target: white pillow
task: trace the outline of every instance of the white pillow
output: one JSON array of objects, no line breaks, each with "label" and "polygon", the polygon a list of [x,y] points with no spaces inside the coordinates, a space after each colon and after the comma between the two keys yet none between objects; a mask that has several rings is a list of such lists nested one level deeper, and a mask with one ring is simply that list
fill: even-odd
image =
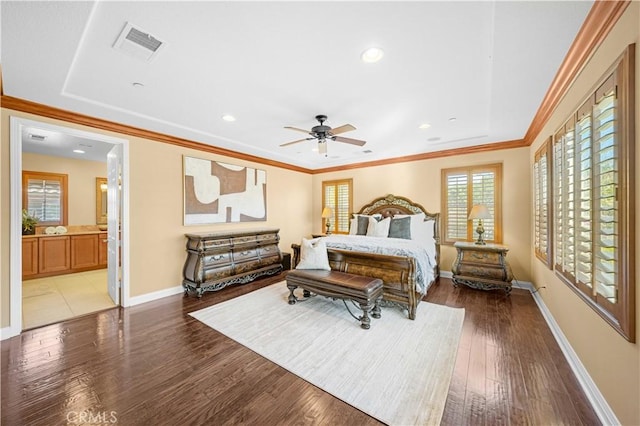
[{"label": "white pillow", "polygon": [[417,241],[424,243],[431,244],[435,242],[434,233],[434,220],[427,220],[414,224],[412,221],[411,235],[411,239]]},{"label": "white pillow", "polygon": [[308,269],[331,270],[328,260],[327,249],[324,240],[320,238],[309,240],[302,238],[300,260],[295,269]]},{"label": "white pillow", "polygon": [[389,232],[389,228],[391,219],[392,218],[388,217],[379,221],[374,217],[370,217],[366,235],[374,237],[387,237]]},{"label": "white pillow", "polygon": [[358,221],[357,217],[355,217],[350,220],[349,236],[350,235],[357,235],[358,227]]}]

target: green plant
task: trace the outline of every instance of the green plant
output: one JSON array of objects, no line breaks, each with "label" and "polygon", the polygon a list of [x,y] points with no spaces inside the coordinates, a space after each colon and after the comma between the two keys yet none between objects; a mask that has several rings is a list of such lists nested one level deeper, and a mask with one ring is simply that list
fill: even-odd
[{"label": "green plant", "polygon": [[34,230],[35,226],[38,222],[38,218],[30,214],[29,213],[26,209],[23,209],[22,214],[22,227],[23,231],[27,231],[29,232]]}]

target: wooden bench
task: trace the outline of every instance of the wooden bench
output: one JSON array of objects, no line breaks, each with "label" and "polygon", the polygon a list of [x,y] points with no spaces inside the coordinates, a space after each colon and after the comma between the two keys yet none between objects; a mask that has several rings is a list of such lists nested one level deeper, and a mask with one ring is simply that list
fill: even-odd
[{"label": "wooden bench", "polygon": [[336,271],[318,270],[292,270],[286,275],[286,280],[290,293],[288,300],[288,304],[294,304],[299,300],[294,294],[294,290],[299,287],[305,290],[305,297],[312,293],[336,299],[347,300],[352,300],[357,303],[362,311],[362,315],[359,319],[363,329],[370,329],[369,311],[374,318],[380,318],[381,314],[379,305],[383,294],[383,281],[380,279]]}]

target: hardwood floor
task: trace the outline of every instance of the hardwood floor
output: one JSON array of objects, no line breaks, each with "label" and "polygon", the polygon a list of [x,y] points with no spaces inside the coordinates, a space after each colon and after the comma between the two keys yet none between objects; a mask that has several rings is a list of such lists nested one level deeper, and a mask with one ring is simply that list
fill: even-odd
[{"label": "hardwood floor", "polygon": [[[126,309],[114,309],[25,332],[20,336],[1,342],[1,423],[8,425],[117,424],[127,425],[248,424],[308,424],[359,425],[379,424],[376,420],[324,392],[190,317],[188,313],[282,280],[281,275],[207,294],[200,299],[178,295]],[[442,425],[554,424],[593,425],[600,423],[571,371],[532,297],[527,291],[515,289],[509,297],[501,291],[486,292],[464,288],[453,288],[449,279],[441,279],[441,283],[430,290],[426,301],[466,309],[462,336],[443,418]]]}]

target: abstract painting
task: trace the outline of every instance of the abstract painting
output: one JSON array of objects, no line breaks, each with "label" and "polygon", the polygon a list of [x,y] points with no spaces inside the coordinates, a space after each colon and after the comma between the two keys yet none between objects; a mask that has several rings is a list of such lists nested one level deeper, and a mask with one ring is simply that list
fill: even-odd
[{"label": "abstract painting", "polygon": [[266,221],[267,217],[266,206],[266,171],[247,167],[184,156],[184,225],[194,225],[220,223]]}]

